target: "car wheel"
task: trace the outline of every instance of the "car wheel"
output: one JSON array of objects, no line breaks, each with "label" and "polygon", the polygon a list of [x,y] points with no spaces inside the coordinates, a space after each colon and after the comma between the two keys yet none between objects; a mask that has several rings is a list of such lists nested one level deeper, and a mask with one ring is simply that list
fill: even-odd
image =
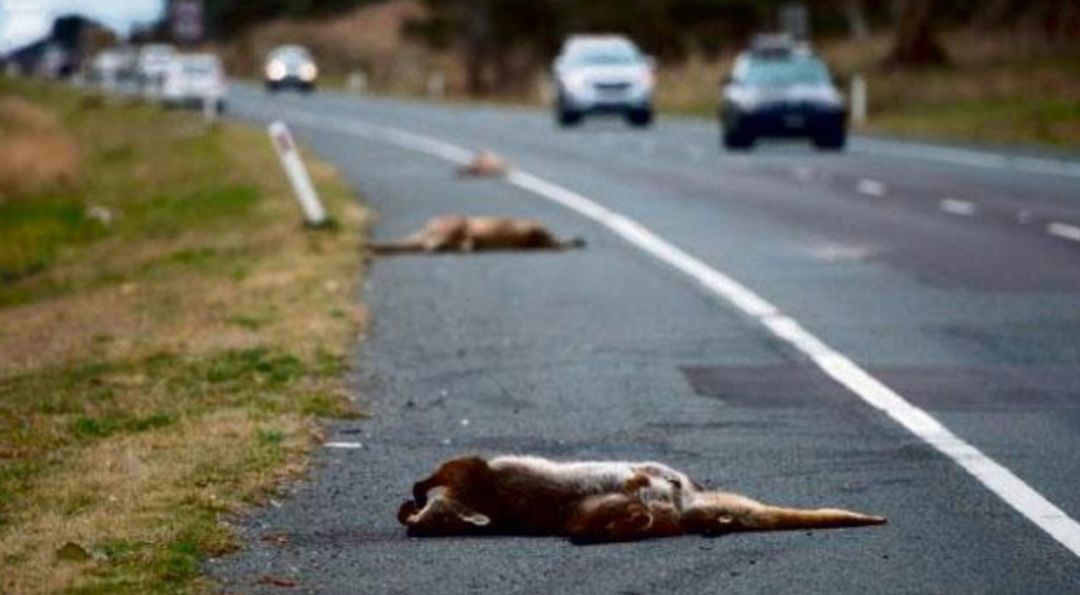
[{"label": "car wheel", "polygon": [[582,120],[583,117],[581,113],[572,110],[564,109],[557,110],[557,120],[559,125],[565,127],[570,127],[578,125]]},{"label": "car wheel", "polygon": [[846,143],[846,132],[841,128],[834,128],[815,134],[812,138],[812,142],[818,149],[825,150],[839,150],[843,149]]},{"label": "car wheel", "polygon": [[639,127],[647,127],[651,125],[653,120],[653,111],[647,108],[643,109],[633,110],[627,113],[627,119],[632,126]]},{"label": "car wheel", "polygon": [[722,137],[722,143],[724,147],[729,150],[748,150],[752,148],[755,142],[755,137],[751,134],[741,130],[733,129],[735,130],[724,130]]},{"label": "car wheel", "polygon": [[218,115],[222,115],[226,113],[227,109],[227,104],[225,100],[218,100],[215,105],[215,110]]}]

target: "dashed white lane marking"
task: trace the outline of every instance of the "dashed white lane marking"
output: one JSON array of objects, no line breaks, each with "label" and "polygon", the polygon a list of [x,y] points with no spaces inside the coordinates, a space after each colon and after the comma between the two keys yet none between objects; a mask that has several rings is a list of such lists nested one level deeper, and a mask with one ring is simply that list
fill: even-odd
[{"label": "dashed white lane marking", "polygon": [[977,206],[973,202],[955,199],[943,199],[939,204],[939,209],[946,213],[959,216],[973,216],[977,211]]},{"label": "dashed white lane marking", "polygon": [[857,192],[861,194],[877,197],[884,197],[887,192],[887,187],[883,182],[876,180],[863,178],[858,181],[856,185]]},{"label": "dashed white lane marking", "polygon": [[813,168],[806,166],[799,166],[792,168],[791,172],[793,177],[800,182],[806,183],[812,181],[815,174]]},{"label": "dashed white lane marking", "polygon": [[358,442],[328,442],[324,444],[324,448],[335,449],[352,450],[356,450],[363,449],[363,444]]},{"label": "dashed white lane marking", "polygon": [[[506,178],[508,183],[552,201],[596,222],[643,251],[685,274],[805,355],[827,375],[957,464],[1005,502],[1074,554],[1080,558],[1080,524],[1009,470],[955,434],[925,411],[909,402],[843,354],[830,347],[757,293],[666,241],[638,222],[603,206],[578,193],[521,170],[512,170]],[[471,151],[430,137],[344,118],[295,113],[292,120],[336,132],[347,131],[372,140],[384,142],[461,164],[472,155]]]},{"label": "dashed white lane marking", "polygon": [[1047,227],[1047,233],[1054,236],[1073,241],[1080,242],[1080,227],[1073,225],[1057,222],[1050,222]]}]

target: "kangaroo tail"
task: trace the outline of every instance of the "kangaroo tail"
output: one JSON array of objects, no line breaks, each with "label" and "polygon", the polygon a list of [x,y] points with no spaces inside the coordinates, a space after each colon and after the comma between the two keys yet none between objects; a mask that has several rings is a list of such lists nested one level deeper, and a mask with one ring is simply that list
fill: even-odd
[{"label": "kangaroo tail", "polygon": [[585,239],[581,237],[574,237],[564,241],[557,242],[556,247],[559,249],[567,250],[572,249],[581,249],[586,247],[587,243]]},{"label": "kangaroo tail", "polygon": [[864,514],[848,510],[831,508],[813,509],[799,509],[765,505],[761,505],[748,511],[740,524],[747,530],[759,530],[763,531],[784,530],[817,529],[882,525],[888,523],[885,517]]}]

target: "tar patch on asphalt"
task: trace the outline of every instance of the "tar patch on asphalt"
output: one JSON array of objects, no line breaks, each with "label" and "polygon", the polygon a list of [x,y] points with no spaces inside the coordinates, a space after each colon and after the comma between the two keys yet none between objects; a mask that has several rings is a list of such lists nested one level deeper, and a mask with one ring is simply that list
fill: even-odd
[{"label": "tar patch on asphalt", "polygon": [[915,404],[931,410],[974,411],[1011,411],[1024,410],[1043,411],[1049,409],[1080,409],[1080,369],[1075,366],[1017,365],[1000,364],[971,366],[895,366],[869,369],[870,373],[898,391]]},{"label": "tar patch on asphalt", "polygon": [[784,364],[780,365],[735,366],[687,366],[679,368],[697,395],[713,399],[717,399],[734,406],[761,408],[841,407],[842,389],[818,370],[814,368]]}]

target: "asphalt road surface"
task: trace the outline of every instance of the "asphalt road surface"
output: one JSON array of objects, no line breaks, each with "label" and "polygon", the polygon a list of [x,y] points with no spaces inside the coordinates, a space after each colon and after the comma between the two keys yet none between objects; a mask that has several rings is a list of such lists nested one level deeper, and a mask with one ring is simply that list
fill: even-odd
[{"label": "asphalt road surface", "polygon": [[[232,110],[247,121],[285,120],[312,149],[338,166],[377,212],[376,238],[395,239],[441,213],[522,216],[541,220],[559,235],[587,237],[588,248],[571,252],[386,257],[373,263],[363,295],[374,321],[356,361],[357,398],[371,410],[372,419],[335,425],[310,479],[273,506],[240,521],[249,549],[207,565],[229,590],[280,592],[271,579],[294,581],[296,591],[342,593],[1066,593],[1080,590],[1080,386],[1080,165],[1040,156],[992,153],[859,138],[843,153],[820,153],[800,144],[761,145],[753,154],[722,153],[713,122],[662,118],[652,130],[630,130],[617,121],[596,121],[570,131],[558,129],[546,113],[506,108],[447,107],[331,94],[270,96],[241,86],[229,97]],[[670,539],[580,548],[555,538],[406,538],[394,515],[412,483],[451,455],[472,453],[533,453],[564,459],[660,459],[714,485],[783,505],[845,507],[889,517],[886,527]],[[485,147],[499,152],[524,172],[503,180],[458,180],[453,161]]]}]

